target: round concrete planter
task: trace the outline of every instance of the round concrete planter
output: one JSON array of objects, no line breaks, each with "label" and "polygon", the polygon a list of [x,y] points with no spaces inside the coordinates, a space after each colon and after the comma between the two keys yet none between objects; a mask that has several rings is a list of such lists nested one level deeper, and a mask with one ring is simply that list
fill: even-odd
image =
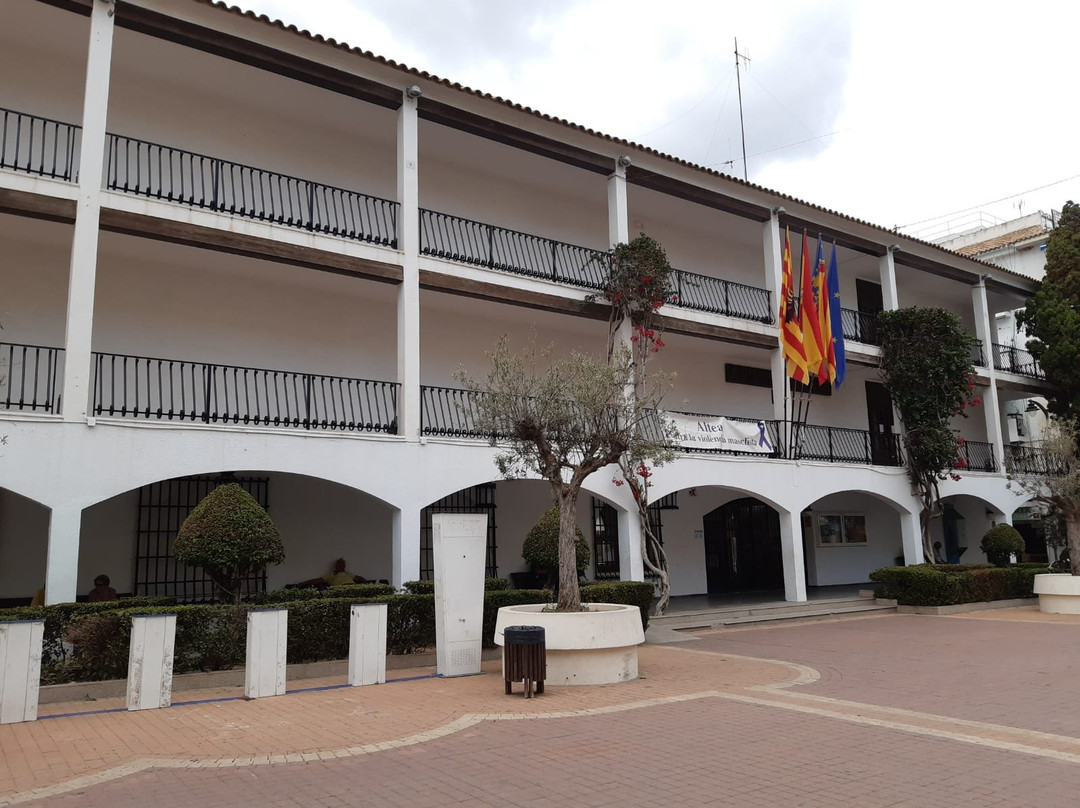
[{"label": "round concrete planter", "polygon": [[589,611],[577,612],[544,611],[546,604],[536,604],[500,607],[495,630],[495,643],[501,647],[504,643],[503,631],[507,626],[524,625],[542,626],[545,630],[547,661],[546,683],[554,685],[588,685],[624,682],[638,679],[637,646],[645,641],[638,606],[594,603],[585,605]]},{"label": "round concrete planter", "polygon": [[1080,614],[1080,576],[1074,576],[1067,573],[1037,574],[1034,579],[1034,593],[1038,595],[1040,611],[1048,613],[1073,614]]}]

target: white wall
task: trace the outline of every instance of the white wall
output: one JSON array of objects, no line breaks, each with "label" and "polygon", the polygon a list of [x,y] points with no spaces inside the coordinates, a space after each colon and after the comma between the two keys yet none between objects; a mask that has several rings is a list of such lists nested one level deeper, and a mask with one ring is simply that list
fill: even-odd
[{"label": "white wall", "polygon": [[810,508],[813,513],[863,514],[866,519],[867,540],[866,544],[846,544],[819,546],[813,531],[803,536],[807,571],[807,581],[810,586],[824,586],[868,582],[870,572],[881,567],[894,565],[896,557],[902,555],[902,540],[899,517],[894,508],[869,495],[853,492],[843,492],[820,499]]}]

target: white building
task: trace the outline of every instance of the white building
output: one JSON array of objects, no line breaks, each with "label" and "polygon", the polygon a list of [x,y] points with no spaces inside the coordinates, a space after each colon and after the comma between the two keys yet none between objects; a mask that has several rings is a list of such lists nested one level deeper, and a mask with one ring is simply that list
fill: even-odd
[{"label": "white building", "polygon": [[[658,362],[679,375],[671,409],[770,421],[784,418],[776,310],[782,228],[823,236],[839,248],[850,374],[842,391],[817,398],[800,457],[687,453],[653,477],[675,595],[777,588],[790,600],[806,599],[808,587],[862,582],[876,566],[921,560],[916,502],[899,461],[893,409],[877,381],[873,313],[914,304],[948,306],[989,347],[995,314],[1019,307],[1037,282],[964,256],[295,30],[202,0],[6,0],[0,39],[0,234],[6,374],[0,396],[0,599],[23,602],[45,581],[49,603],[71,600],[104,571],[120,592],[202,597],[205,585],[169,558],[170,537],[187,511],[221,474],[235,473],[265,501],[285,540],[289,560],[267,574],[270,588],[322,573],[337,555],[363,576],[399,583],[431,574],[429,519],[432,506],[490,513],[490,574],[521,572],[520,541],[550,500],[543,482],[497,480],[492,449],[471,432],[452,375],[458,365],[482,374],[486,353],[503,333],[602,350],[607,313],[586,300],[597,279],[590,255],[643,230],[661,241],[679,272],[679,303],[664,307],[668,345]],[[1044,389],[1033,370],[990,362],[978,370],[984,408],[956,425],[968,446],[961,478],[941,488],[953,508],[951,542],[976,561],[982,531],[1023,505],[1001,472],[1005,406]],[[579,513],[598,560],[589,576],[642,578],[634,507],[609,474],[595,474]]]}]

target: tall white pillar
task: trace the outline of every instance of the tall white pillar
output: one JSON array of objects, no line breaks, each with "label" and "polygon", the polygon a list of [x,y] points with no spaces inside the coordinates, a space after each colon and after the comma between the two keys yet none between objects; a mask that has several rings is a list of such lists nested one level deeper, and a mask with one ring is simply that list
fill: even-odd
[{"label": "tall white pillar", "polygon": [[608,199],[609,241],[612,247],[620,243],[625,243],[630,240],[627,190],[626,183],[626,169],[629,164],[629,158],[621,157],[616,162],[614,173],[608,177],[607,183]]},{"label": "tall white pillar", "polygon": [[392,519],[392,584],[399,589],[408,581],[418,580],[420,576],[420,508],[404,507],[394,511]]},{"label": "tall white pillar", "polygon": [[418,183],[418,110],[419,89],[414,86],[403,91],[403,101],[398,114],[397,158],[398,247],[401,252],[403,277],[397,296],[397,379],[400,385],[398,404],[398,434],[413,440],[419,439],[421,426],[420,385],[420,312],[419,263],[420,237]]},{"label": "tall white pillar", "polygon": [[1004,449],[1004,442],[1002,424],[1002,416],[999,403],[996,378],[997,373],[993,359],[993,344],[995,340],[995,334],[987,300],[985,281],[985,275],[972,289],[972,297],[976,330],[976,336],[981,340],[987,360],[986,374],[990,378],[982,400],[988,442],[992,445],[998,471],[1003,473]]},{"label": "tall white pillar", "polygon": [[386,603],[352,604],[350,618],[350,637],[348,679],[350,686],[362,686],[386,683],[386,662],[388,607]]},{"label": "tall white pillar", "polygon": [[133,616],[129,650],[129,661],[126,705],[129,711],[165,708],[171,706],[176,619],[175,614]]},{"label": "tall white pillar", "polygon": [[879,278],[882,291],[883,307],[886,311],[899,310],[894,254],[894,249],[891,245],[879,259]]},{"label": "tall white pillar", "polygon": [[924,563],[924,557],[920,519],[918,512],[899,514],[904,560],[905,565],[910,566]]},{"label": "tall white pillar", "polygon": [[282,695],[286,692],[287,618],[287,609],[256,609],[248,612],[247,625],[245,672],[245,698],[252,699]]},{"label": "tall white pillar", "polygon": [[[782,293],[783,254],[782,238],[779,219],[780,208],[775,208],[771,214],[770,218],[763,226],[763,249],[765,288],[769,291],[773,307],[772,315],[774,319],[778,318]],[[777,346],[770,356],[770,364],[772,391],[773,418],[780,421],[787,421],[786,404],[787,374],[781,339],[781,324],[777,323],[776,334]]]},{"label": "tall white pillar", "polygon": [[792,512],[779,512],[779,516],[785,592],[785,601],[802,602],[807,601],[805,558],[800,515]]},{"label": "tall white pillar", "polygon": [[78,564],[82,510],[76,507],[53,508],[50,516],[45,584],[47,605],[76,601]]},{"label": "tall white pillar", "polygon": [[641,542],[642,532],[640,516],[636,509],[621,509],[617,509],[620,563],[620,579],[630,581],[644,581],[644,567]]},{"label": "tall white pillar", "polygon": [[89,404],[92,368],[92,348],[93,314],[96,279],[100,201],[103,172],[113,33],[114,0],[93,0],[85,84],[78,180],[78,197],[70,261],[65,333],[65,369],[63,381],[62,416],[65,421],[85,421]]}]

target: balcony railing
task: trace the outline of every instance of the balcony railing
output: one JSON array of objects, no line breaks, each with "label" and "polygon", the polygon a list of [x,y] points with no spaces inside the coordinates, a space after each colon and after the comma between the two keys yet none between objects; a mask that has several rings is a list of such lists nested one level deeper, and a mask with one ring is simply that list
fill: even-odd
[{"label": "balcony railing", "polygon": [[604,277],[602,252],[484,223],[420,208],[421,242],[420,253],[461,263],[593,289],[601,288]]},{"label": "balcony railing", "polygon": [[146,419],[284,427],[314,430],[357,431],[396,433],[398,383],[284,371],[95,352],[93,410],[96,416],[117,416]]},{"label": "balcony railing", "polygon": [[982,341],[976,339],[971,349],[971,363],[978,367],[986,367],[986,360]]},{"label": "balcony railing", "polygon": [[674,292],[670,303],[683,308],[720,314],[765,323],[773,322],[771,295],[767,290],[714,277],[675,269],[672,278]]},{"label": "balcony railing", "polygon": [[31,345],[0,343],[0,409],[49,413],[59,413],[63,358],[63,349]]},{"label": "balcony railing", "polygon": [[998,466],[991,443],[965,440],[958,446],[957,457],[954,467],[958,470],[964,470],[982,472],[997,472]]},{"label": "balcony railing", "polygon": [[481,394],[462,389],[442,387],[421,386],[421,430],[424,435],[459,437],[485,437],[476,426],[478,419],[477,399]]},{"label": "balcony railing", "polygon": [[1052,455],[1048,453],[1041,447],[1035,446],[1008,444],[1004,446],[1006,471],[1011,474],[1029,475],[1063,475],[1068,473],[1068,465],[1060,455]]},{"label": "balcony railing", "polygon": [[841,317],[843,333],[845,340],[871,345],[880,345],[877,329],[877,317],[876,313],[841,308]]},{"label": "balcony railing", "polygon": [[8,169],[72,182],[76,175],[76,160],[78,153],[81,128],[75,125],[5,109],[0,108],[0,168]]},{"label": "balcony railing", "polygon": [[1044,379],[1045,375],[1037,362],[1029,352],[1023,349],[1005,345],[993,343],[994,367],[998,370],[1038,379]]},{"label": "balcony railing", "polygon": [[793,424],[791,428],[792,439],[795,449],[789,454],[796,459],[899,467],[903,463],[899,436],[889,433],[878,436],[866,430],[808,424],[804,425]]},{"label": "balcony railing", "polygon": [[119,135],[109,135],[106,188],[349,239],[397,247],[396,225],[398,204],[389,200],[192,152]]}]

